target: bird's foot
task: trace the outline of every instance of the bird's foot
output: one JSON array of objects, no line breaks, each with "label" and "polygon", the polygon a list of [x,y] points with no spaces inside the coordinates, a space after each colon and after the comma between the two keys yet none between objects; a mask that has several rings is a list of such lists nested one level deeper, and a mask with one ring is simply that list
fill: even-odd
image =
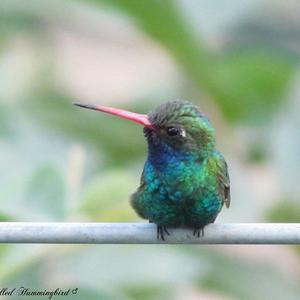
[{"label": "bird's foot", "polygon": [[204,236],[204,226],[202,227],[195,227],[193,233],[193,235],[198,237],[199,238]]},{"label": "bird's foot", "polygon": [[167,235],[171,235],[170,234],[167,229],[167,227],[163,225],[158,225],[157,223],[157,239],[160,240],[160,239],[164,241],[165,241],[164,234],[166,233]]}]

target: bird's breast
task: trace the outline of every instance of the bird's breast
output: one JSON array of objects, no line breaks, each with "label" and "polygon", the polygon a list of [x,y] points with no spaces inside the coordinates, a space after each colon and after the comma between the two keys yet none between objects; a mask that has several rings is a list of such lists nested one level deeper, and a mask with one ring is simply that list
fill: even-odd
[{"label": "bird's breast", "polygon": [[199,174],[201,171],[201,166],[199,163],[193,162],[173,160],[169,160],[168,165],[164,166],[164,169],[162,170],[153,165],[149,159],[145,165],[144,177],[145,181],[148,191],[154,194],[161,199],[165,201],[169,201],[176,202],[180,203],[185,201],[189,201],[197,189],[199,191]]}]

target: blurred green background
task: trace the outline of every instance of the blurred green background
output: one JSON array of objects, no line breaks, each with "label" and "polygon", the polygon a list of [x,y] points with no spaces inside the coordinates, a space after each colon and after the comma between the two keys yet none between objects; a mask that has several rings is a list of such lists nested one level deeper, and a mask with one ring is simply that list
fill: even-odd
[{"label": "blurred green background", "polygon": [[[219,215],[218,222],[300,222],[299,186],[300,152],[300,79],[299,64],[300,42],[300,5],[298,1],[262,1],[146,0],[76,1],[0,0],[0,219],[7,221],[100,221],[111,222],[140,221],[129,206],[128,198],[138,185],[146,150],[141,128],[126,121],[74,107],[71,102],[101,103],[145,113],[159,103],[173,99],[188,99],[199,105],[210,118],[217,130],[218,146],[228,161],[232,184],[232,207]],[[107,246],[1,245],[0,250],[0,287],[24,286],[34,289],[43,289],[78,287],[80,292],[73,299],[176,299],[206,299],[210,300],[245,299],[300,299],[300,252],[297,247],[281,246]]]}]

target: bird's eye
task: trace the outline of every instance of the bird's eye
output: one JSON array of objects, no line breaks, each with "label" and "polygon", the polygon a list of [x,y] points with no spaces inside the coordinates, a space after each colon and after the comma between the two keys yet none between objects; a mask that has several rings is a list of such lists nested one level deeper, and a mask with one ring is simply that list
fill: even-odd
[{"label": "bird's eye", "polygon": [[179,129],[175,127],[167,127],[167,130],[166,130],[169,136],[174,136],[178,135],[179,131]]}]

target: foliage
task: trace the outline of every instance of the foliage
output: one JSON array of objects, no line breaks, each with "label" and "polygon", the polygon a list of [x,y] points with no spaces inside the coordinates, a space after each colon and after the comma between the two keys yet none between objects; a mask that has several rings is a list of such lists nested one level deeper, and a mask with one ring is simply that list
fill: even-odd
[{"label": "foliage", "polygon": [[205,41],[200,39],[191,29],[187,20],[185,20],[175,2],[171,0],[163,1],[147,1],[115,0],[111,1],[99,0],[93,0],[97,3],[109,5],[115,7],[120,11],[129,15],[142,30],[167,49],[177,61],[184,71],[198,88],[202,90],[217,102],[225,117],[232,121],[248,121],[257,122],[257,120],[264,121],[278,106],[294,72],[295,61],[280,51],[274,53],[256,47],[244,49],[235,49],[221,55],[212,51],[205,45]]}]

